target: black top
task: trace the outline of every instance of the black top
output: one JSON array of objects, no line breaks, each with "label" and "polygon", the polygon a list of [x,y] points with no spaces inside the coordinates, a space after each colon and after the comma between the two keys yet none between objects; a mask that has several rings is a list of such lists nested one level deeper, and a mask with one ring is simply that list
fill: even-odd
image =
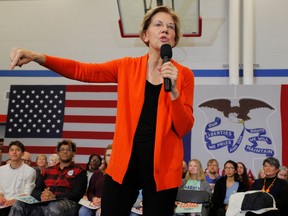
[{"label": "black top", "polygon": [[[217,209],[222,208],[224,209],[226,205],[224,203],[225,198],[226,194],[226,188],[227,190],[226,182],[227,178],[226,176],[222,176],[219,180],[216,181],[213,194],[212,197],[212,205],[211,214],[212,216],[216,213]],[[243,192],[247,191],[247,187],[241,182],[239,182],[239,186],[237,192]]]},{"label": "black top", "polygon": [[156,85],[151,84],[150,82],[146,81],[145,96],[144,102],[141,114],[135,134],[134,139],[132,153],[129,163],[129,166],[125,178],[131,180],[135,183],[142,185],[148,182],[154,181],[153,169],[154,155],[154,150],[156,127],[156,120],[157,116],[158,100],[162,84]]},{"label": "black top", "polygon": [[[275,178],[276,178],[275,183],[274,181],[273,186],[270,187],[270,189],[269,193],[274,197],[276,204],[281,216],[287,216],[288,214],[288,183],[285,181],[276,177],[274,177],[272,178],[266,178],[265,189],[267,189],[271,184]],[[265,179],[256,179],[252,185],[251,190],[260,190],[263,188],[264,182]]]}]

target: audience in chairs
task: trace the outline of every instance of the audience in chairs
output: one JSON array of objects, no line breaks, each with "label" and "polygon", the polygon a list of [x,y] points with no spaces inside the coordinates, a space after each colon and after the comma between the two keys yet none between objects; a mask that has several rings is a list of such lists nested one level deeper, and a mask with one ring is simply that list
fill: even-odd
[{"label": "audience in chairs", "polygon": [[63,140],[57,144],[57,152],[59,156],[59,163],[52,167],[48,167],[40,177],[31,195],[37,199],[46,202],[38,203],[33,205],[18,201],[12,206],[9,216],[25,216],[32,215],[30,216],[49,215],[59,215],[66,216],[75,215],[78,211],[78,203],[85,193],[87,184],[87,175],[85,170],[81,166],[74,163],[73,159],[76,153],[76,144],[69,140]]},{"label": "audience in chairs", "polygon": [[[31,156],[29,152],[25,152],[24,145],[19,141],[10,142],[8,152],[10,163],[0,167],[0,214],[2,216],[51,215],[55,214],[65,216],[78,214],[79,207],[78,202],[83,196],[86,190],[87,184],[87,173],[91,171],[91,177],[87,193],[87,198],[95,205],[100,207],[98,210],[92,210],[86,207],[82,206],[79,212],[79,216],[101,215],[101,198],[103,193],[103,188],[106,168],[109,161],[112,150],[112,145],[107,146],[103,160],[99,155],[94,154],[90,156],[87,165],[87,171],[73,161],[76,151],[76,144],[69,140],[63,140],[57,144],[57,154],[49,157],[49,167],[46,155],[39,155],[36,159],[37,166],[41,171],[42,175],[38,175],[35,187],[36,174],[35,170],[30,167],[31,161]],[[237,192],[244,192],[248,190],[261,190],[270,194],[274,197],[278,211],[271,211],[260,215],[275,216],[288,216],[288,196],[287,167],[281,166],[278,160],[272,157],[268,157],[263,162],[263,176],[254,181],[253,186],[249,185],[247,169],[244,163],[228,160],[224,165],[224,171],[225,175],[221,177],[218,173],[219,169],[218,161],[214,159],[209,160],[207,164],[207,172],[206,179],[200,161],[196,159],[189,160],[188,169],[178,190],[206,191],[211,194],[214,189],[211,201],[212,204],[209,212],[210,205],[202,206],[200,216],[225,216],[229,203],[229,199],[231,195]],[[44,203],[30,205],[16,200],[17,195],[31,195],[37,199],[43,201],[49,201]],[[25,179],[25,185],[18,185],[18,178]],[[186,213],[177,212],[175,216],[191,215]],[[251,216],[257,214],[249,212],[245,215]],[[22,188],[16,191],[15,188]],[[6,205],[8,208],[1,208]]]}]

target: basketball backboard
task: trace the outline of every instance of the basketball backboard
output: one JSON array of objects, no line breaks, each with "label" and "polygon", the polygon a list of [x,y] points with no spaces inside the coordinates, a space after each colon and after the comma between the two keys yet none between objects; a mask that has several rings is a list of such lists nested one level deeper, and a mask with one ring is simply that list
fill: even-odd
[{"label": "basketball backboard", "polygon": [[165,5],[171,8],[180,16],[181,20],[181,31],[184,37],[200,37],[202,29],[202,21],[200,15],[200,0],[138,0],[117,0],[118,8],[120,17],[119,21],[119,25],[120,31],[122,37],[139,37],[139,32],[141,23],[145,13],[156,6]]}]

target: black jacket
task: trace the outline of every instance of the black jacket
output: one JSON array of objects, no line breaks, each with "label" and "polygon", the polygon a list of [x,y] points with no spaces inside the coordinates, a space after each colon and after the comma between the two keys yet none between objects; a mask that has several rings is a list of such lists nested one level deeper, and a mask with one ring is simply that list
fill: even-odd
[{"label": "black jacket", "polygon": [[[212,203],[211,216],[214,216],[215,212],[216,214],[217,209],[222,208],[224,209],[225,208],[224,199],[225,201],[226,189],[227,189],[226,184],[227,177],[226,176],[222,176],[219,180],[216,181],[213,194],[212,197]],[[239,186],[237,192],[243,192],[247,191],[247,186],[241,182],[239,182]]]},{"label": "black jacket", "polygon": [[[276,180],[271,187],[269,193],[274,197],[276,204],[277,207],[281,216],[287,216],[288,214],[288,183],[285,181],[276,177]],[[251,188],[251,190],[261,190],[263,186],[264,182],[264,179],[256,179]],[[274,178],[266,178],[266,187],[264,188],[268,188],[271,183],[273,182]]]}]

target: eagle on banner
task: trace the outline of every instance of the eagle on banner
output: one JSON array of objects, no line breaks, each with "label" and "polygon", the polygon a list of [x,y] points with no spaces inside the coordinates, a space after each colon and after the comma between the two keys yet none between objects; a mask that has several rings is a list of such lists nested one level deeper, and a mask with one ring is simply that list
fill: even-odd
[{"label": "eagle on banner", "polygon": [[274,108],[265,102],[260,100],[245,98],[239,100],[239,106],[231,106],[231,101],[227,99],[216,99],[207,101],[199,105],[199,107],[204,107],[213,108],[223,113],[225,117],[229,118],[230,119],[234,117],[238,118],[238,122],[242,123],[246,121],[251,119],[248,115],[251,109],[267,108],[273,110],[274,110]]}]

